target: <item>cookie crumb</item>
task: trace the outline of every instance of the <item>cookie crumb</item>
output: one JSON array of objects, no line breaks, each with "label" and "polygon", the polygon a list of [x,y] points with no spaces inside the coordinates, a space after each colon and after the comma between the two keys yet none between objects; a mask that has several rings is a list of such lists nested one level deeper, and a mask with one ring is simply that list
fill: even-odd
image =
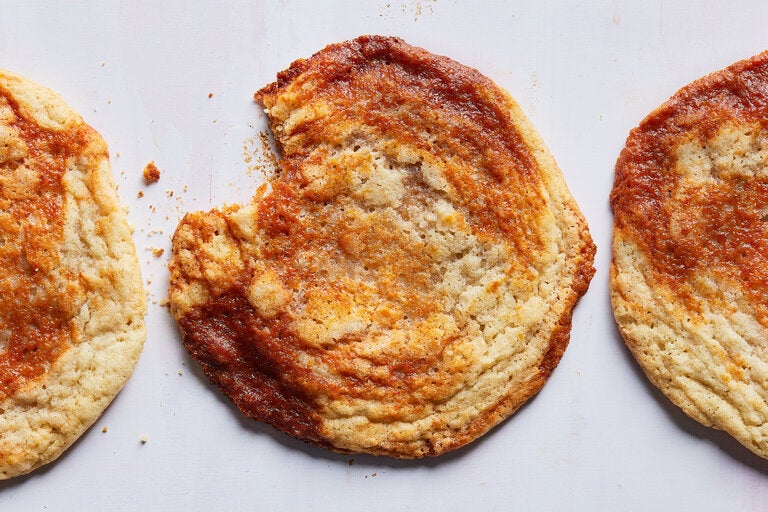
[{"label": "cookie crumb", "polygon": [[179,376],[182,376],[184,373],[183,369],[179,369],[177,373],[178,373]]},{"label": "cookie crumb", "polygon": [[208,95],[208,97],[209,99],[213,97],[213,93],[211,91]]},{"label": "cookie crumb", "polygon": [[159,181],[160,177],[160,172],[153,161],[150,161],[145,167],[143,171],[143,177],[147,183],[155,183]]},{"label": "cookie crumb", "polygon": [[102,433],[107,433],[108,431],[108,430],[107,426],[103,426],[102,431],[101,429]]},{"label": "cookie crumb", "polygon": [[143,191],[138,191],[137,194],[137,198],[141,198],[145,196],[144,195]]},{"label": "cookie crumb", "polygon": [[142,435],[140,439],[140,441],[142,445],[147,443],[148,441],[148,436],[146,435]]},{"label": "cookie crumb", "polygon": [[347,462],[349,466],[351,466],[355,463],[354,459],[349,459]]},{"label": "cookie crumb", "polygon": [[168,307],[169,305],[169,301],[167,297],[165,297],[161,299],[160,298],[159,305],[162,307]]},{"label": "cookie crumb", "polygon": [[162,248],[154,248],[152,251],[153,255],[157,258],[161,257],[164,253],[164,249]]}]

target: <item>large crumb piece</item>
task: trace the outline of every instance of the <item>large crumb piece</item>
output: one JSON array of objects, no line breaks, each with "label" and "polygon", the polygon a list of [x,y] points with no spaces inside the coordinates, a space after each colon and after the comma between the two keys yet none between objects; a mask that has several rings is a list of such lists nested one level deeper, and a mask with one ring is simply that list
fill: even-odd
[{"label": "large crumb piece", "polygon": [[144,179],[148,183],[155,183],[159,181],[160,177],[160,172],[153,160],[144,167],[143,174]]}]

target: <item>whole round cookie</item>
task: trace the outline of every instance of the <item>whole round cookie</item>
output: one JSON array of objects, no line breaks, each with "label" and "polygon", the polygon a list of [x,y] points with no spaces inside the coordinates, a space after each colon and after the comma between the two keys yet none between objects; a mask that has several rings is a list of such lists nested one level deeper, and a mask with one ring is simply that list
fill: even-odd
[{"label": "whole round cookie", "polygon": [[625,341],[650,380],[687,414],[703,424],[725,430],[757,455],[768,457],[768,224],[768,53],[763,53],[696,81],[680,90],[632,131],[616,165],[616,179],[611,198],[615,216],[611,280],[613,311]]},{"label": "whole round cookie", "polygon": [[109,165],[107,147],[102,138],[53,92],[15,74],[0,70],[0,479],[21,475],[55,459],[72,444],[100,415],[131,374],[145,337],[143,316],[146,304],[137,260],[125,214],[118,201]]},{"label": "whole round cookie", "polygon": [[246,414],[306,441],[342,452],[361,452],[407,458],[436,455],[469,443],[506,418],[541,388],[560,359],[570,336],[572,310],[593,276],[594,247],[584,221],[551,155],[511,97],[476,70],[389,37],[366,36],[327,47],[307,60],[299,60],[255,96],[266,108],[280,152],[279,173],[262,186],[252,203],[186,215],[174,235],[169,300],[187,349],[211,380]]}]

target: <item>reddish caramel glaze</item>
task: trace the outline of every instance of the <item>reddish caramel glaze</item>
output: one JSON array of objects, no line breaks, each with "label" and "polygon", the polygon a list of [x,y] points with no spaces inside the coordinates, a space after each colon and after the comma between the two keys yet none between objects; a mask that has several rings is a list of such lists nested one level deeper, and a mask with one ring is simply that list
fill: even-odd
[{"label": "reddish caramel glaze", "polygon": [[317,431],[316,421],[312,406],[314,398],[300,386],[301,370],[295,363],[293,353],[287,349],[296,344],[292,334],[286,330],[281,322],[266,323],[255,314],[248,301],[244,298],[242,289],[233,289],[230,293],[220,296],[183,318],[179,323],[185,347],[200,365],[211,381],[223,390],[244,413],[257,419],[276,425],[289,434],[307,441],[321,442],[322,438]]},{"label": "reddish caramel glaze", "polygon": [[77,155],[87,143],[90,129],[84,125],[64,131],[46,130],[28,117],[14,100],[0,90],[0,106],[7,105],[13,112],[15,119],[9,124],[27,147],[27,156],[22,164],[39,176],[30,187],[22,187],[15,183],[13,175],[21,162],[4,167],[0,191],[0,238],[2,242],[0,246],[0,328],[8,340],[4,350],[0,350],[0,399],[7,397],[28,382],[44,375],[56,359],[66,351],[74,334],[70,322],[73,315],[72,298],[68,291],[52,286],[49,273],[56,271],[63,272],[59,265],[58,248],[63,238],[63,178],[66,162]]},{"label": "reddish caramel glaze", "polygon": [[[762,324],[768,325],[768,227],[763,210],[768,202],[768,175],[722,178],[697,185],[686,184],[687,193],[682,201],[674,200],[675,192],[681,185],[681,177],[675,170],[676,152],[680,145],[689,141],[705,142],[712,138],[725,123],[758,125],[764,130],[768,129],[768,53],[763,53],[694,82],[680,90],[632,131],[616,165],[616,179],[611,197],[617,229],[639,244],[645,252],[658,280],[665,281],[696,309],[687,281],[704,269],[737,283],[759,308]],[[673,236],[673,215],[679,228]]]}]

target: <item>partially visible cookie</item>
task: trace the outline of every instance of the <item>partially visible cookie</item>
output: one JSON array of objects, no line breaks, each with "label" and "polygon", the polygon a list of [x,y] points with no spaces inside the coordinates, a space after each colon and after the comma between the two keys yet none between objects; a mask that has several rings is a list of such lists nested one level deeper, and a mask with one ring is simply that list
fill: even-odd
[{"label": "partially visible cookie", "polygon": [[585,223],[550,153],[510,96],[477,71],[394,38],[367,36],[327,47],[309,59],[297,61],[255,96],[265,107],[281,154],[279,174],[264,185],[251,203],[186,215],[174,235],[169,299],[186,347],[212,381],[246,414],[311,443],[343,452],[360,452],[406,458],[437,455],[471,442],[510,415],[543,386],[568,344],[573,308],[592,278],[594,247]]},{"label": "partially visible cookie", "polygon": [[103,139],[53,92],[19,76],[0,70],[0,479],[24,474],[56,458],[72,444],[100,415],[131,374],[145,340],[144,315],[146,304],[139,268],[125,213],[119,204],[109,165],[107,147]]},{"label": "partially visible cookie", "polygon": [[759,456],[768,457],[768,52],[688,84],[647,117],[631,133],[616,165],[616,179],[611,199],[615,215],[611,285],[615,317],[625,341],[650,380],[680,408],[702,424],[725,430]]}]

